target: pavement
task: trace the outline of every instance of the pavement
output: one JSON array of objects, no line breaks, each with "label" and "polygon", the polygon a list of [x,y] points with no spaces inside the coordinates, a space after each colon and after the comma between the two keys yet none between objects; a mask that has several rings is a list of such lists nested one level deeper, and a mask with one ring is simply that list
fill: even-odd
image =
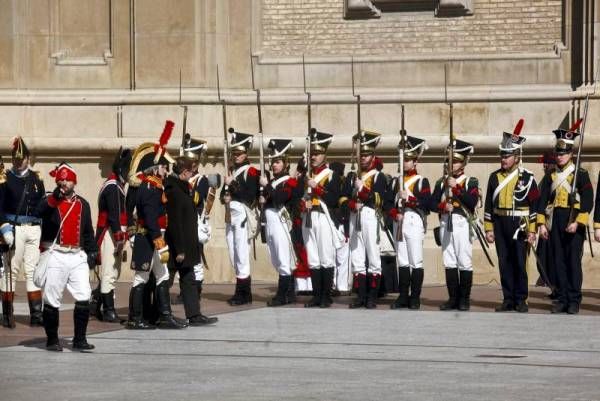
[{"label": "pavement", "polygon": [[[491,286],[475,287],[473,312],[441,312],[434,310],[444,297],[443,287],[425,288],[425,303],[422,311],[390,310],[388,305],[395,297],[387,296],[377,310],[348,310],[348,297],[338,298],[332,309],[306,309],[301,307],[265,308],[264,303],[274,289],[273,284],[256,285],[256,299],[250,308],[233,308],[223,302],[232,286],[206,286],[203,311],[220,316],[215,326],[171,330],[125,331],[120,325],[91,321],[89,341],[97,347],[92,353],[73,352],[67,344],[72,332],[71,314],[66,309],[61,315],[61,334],[68,346],[63,353],[45,352],[43,329],[27,327],[25,315],[20,317],[17,330],[0,329],[0,338],[10,337],[0,349],[0,400],[166,400],[600,400],[600,297],[597,291],[588,292],[581,315],[551,315],[542,289],[538,298],[531,297],[532,313],[526,314],[489,312],[499,299],[499,289]],[[117,299],[123,304],[125,289],[119,289]]]}]

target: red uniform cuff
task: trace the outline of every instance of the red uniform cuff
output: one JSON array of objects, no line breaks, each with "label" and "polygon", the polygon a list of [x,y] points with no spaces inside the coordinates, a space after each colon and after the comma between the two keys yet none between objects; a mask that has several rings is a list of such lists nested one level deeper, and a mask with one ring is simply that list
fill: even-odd
[{"label": "red uniform cuff", "polygon": [[325,191],[323,187],[321,185],[317,185],[313,190],[316,195],[319,196],[319,197],[323,195]]}]

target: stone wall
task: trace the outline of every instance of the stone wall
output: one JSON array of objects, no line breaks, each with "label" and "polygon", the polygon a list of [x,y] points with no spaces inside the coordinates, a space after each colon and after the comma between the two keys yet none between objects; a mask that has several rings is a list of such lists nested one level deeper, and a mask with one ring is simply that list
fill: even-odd
[{"label": "stone wall", "polygon": [[381,19],[361,21],[342,20],[344,0],[262,0],[262,50],[268,56],[287,56],[305,53],[309,55],[431,55],[450,54],[473,55],[490,54],[550,52],[561,39],[562,2],[558,0],[539,1],[535,0],[518,1],[512,0],[474,0],[474,16],[452,18],[435,18],[433,11],[383,13]]}]

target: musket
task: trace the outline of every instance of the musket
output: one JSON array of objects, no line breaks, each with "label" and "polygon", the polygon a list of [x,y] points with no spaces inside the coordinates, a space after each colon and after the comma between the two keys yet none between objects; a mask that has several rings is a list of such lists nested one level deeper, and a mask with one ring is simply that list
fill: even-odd
[{"label": "musket", "polygon": [[[581,162],[581,154],[583,146],[586,125],[589,106],[590,93],[588,92],[586,95],[583,119],[578,122],[581,123],[580,137],[575,166],[575,170],[572,184],[571,191],[569,198],[570,202],[570,217],[569,221],[570,223],[574,222],[576,217],[574,208],[575,204],[575,198],[577,189],[577,185],[578,173],[580,168]],[[596,86],[598,78],[598,73],[600,72],[600,68],[598,68],[594,80],[594,89],[592,94],[595,94],[596,90]],[[577,129],[577,123],[576,121],[575,128],[570,129],[573,131]]]},{"label": "musket", "polygon": [[[218,63],[216,67],[217,88],[218,102],[221,103],[222,108],[223,132],[223,150],[225,177],[230,174],[229,169],[229,151],[228,134],[227,123],[226,104],[225,100],[221,98],[220,87],[220,83],[219,68]],[[225,203],[225,223],[230,225],[231,221],[231,214],[230,205],[227,203]],[[224,186],[224,193],[227,194],[229,193],[229,189],[227,183]]]},{"label": "musket", "polygon": [[[306,86],[306,78],[305,61],[304,54],[302,59],[303,73],[303,82],[304,92],[307,96],[307,130],[306,145],[305,156],[306,182],[310,179],[312,174],[311,159],[311,140],[312,130],[311,107],[311,93],[307,91]],[[312,228],[312,220],[310,211],[307,211],[305,221],[305,228]],[[307,188],[305,199],[308,200],[312,200],[312,190],[309,185]]]},{"label": "musket", "polygon": [[186,144],[187,124],[187,120],[188,106],[182,104],[182,73],[180,68],[179,73],[179,104],[183,109],[183,113],[182,136],[182,141],[181,145],[182,149],[184,149]]},{"label": "musket", "polygon": [[[259,155],[260,171],[260,177],[264,178],[264,157],[263,134],[262,115],[261,108],[260,89],[255,88],[254,70],[252,56],[250,56],[252,87],[256,94],[256,101],[258,116]],[[264,205],[259,205],[259,212],[260,234],[262,243],[266,243],[266,217],[264,211]],[[264,187],[259,186],[259,196],[264,196]]]},{"label": "musket", "polygon": [[[406,141],[407,132],[405,128],[405,116],[404,105],[401,105],[401,128],[399,132],[400,134],[400,142],[398,148],[398,186],[397,206],[400,213],[404,214],[404,200],[400,195],[402,191],[404,191],[405,180],[404,179],[404,153]],[[403,241],[403,220],[397,221],[396,241]]]},{"label": "musket", "polygon": [[[359,179],[362,177],[362,172],[360,160],[360,148],[361,130],[362,132],[361,123],[361,96],[355,93],[354,63],[352,57],[351,62],[352,93],[352,94],[357,100],[357,131],[356,138],[353,145],[355,153],[354,157],[357,163],[356,178]],[[360,210],[357,210],[355,230],[359,232],[362,230],[362,227],[360,215]],[[354,164],[352,164],[351,168],[353,171]]]},{"label": "musket", "polygon": [[[447,161],[444,173],[445,177],[445,198],[447,203],[452,203],[452,192],[450,187],[448,184],[448,180],[452,177],[453,171],[454,140],[453,129],[453,103],[448,102],[447,91],[447,77],[448,73],[447,68],[447,64],[444,65],[445,80],[444,84],[445,94],[445,102],[449,107],[449,144],[447,152]],[[452,213],[448,213],[448,218],[446,228],[446,232],[453,232]]]}]

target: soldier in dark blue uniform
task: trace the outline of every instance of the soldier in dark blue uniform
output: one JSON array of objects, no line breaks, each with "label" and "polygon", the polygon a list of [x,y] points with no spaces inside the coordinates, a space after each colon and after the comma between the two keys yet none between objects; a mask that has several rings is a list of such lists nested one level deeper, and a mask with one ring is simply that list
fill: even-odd
[{"label": "soldier in dark blue uniform", "polygon": [[254,209],[256,205],[258,196],[258,189],[259,171],[250,165],[248,158],[248,152],[252,145],[253,135],[237,132],[232,128],[228,128],[232,136],[230,147],[232,163],[220,194],[220,198],[226,209],[226,238],[231,263],[235,271],[236,279],[235,293],[227,302],[231,305],[240,305],[252,303],[250,261],[250,242],[256,235],[257,218]]},{"label": "soldier in dark blue uniform", "polygon": [[3,326],[15,328],[13,312],[14,289],[19,272],[24,271],[31,318],[29,323],[33,326],[42,326],[42,295],[40,290],[33,282],[33,273],[39,259],[40,253],[39,249],[41,230],[41,220],[36,213],[36,208],[45,194],[44,185],[37,172],[30,170],[30,152],[21,137],[16,137],[13,142],[12,153],[12,168],[6,172],[6,181],[0,185],[0,230],[7,246],[11,249],[10,268],[6,267],[5,277],[0,283],[0,288],[2,292],[3,312]]},{"label": "soldier in dark blue uniform", "polygon": [[334,135],[320,132],[313,128],[310,134],[310,166],[308,172],[304,178],[304,197],[302,235],[306,248],[308,265],[310,269],[313,297],[304,307],[331,307],[332,301],[331,294],[336,263],[336,250],[342,247],[345,241],[344,235],[337,230],[338,225],[330,211],[337,207],[341,188],[339,175],[329,167],[326,161],[326,153]]},{"label": "soldier in dark blue uniform", "polygon": [[[428,179],[418,173],[417,168],[419,159],[428,147],[425,140],[407,135],[403,150],[399,145],[399,150],[404,151],[404,187],[400,188],[400,176],[396,179],[391,189],[387,194],[384,207],[390,217],[394,222],[394,236],[397,255],[399,296],[391,305],[391,309],[408,308],[412,310],[420,310],[421,302],[421,294],[424,277],[423,248],[424,236],[426,229],[426,217],[430,210],[431,190]],[[397,234],[400,227],[402,231],[402,238]]]},{"label": "soldier in dark blue uniform", "polygon": [[522,146],[526,139],[520,134],[524,121],[520,120],[512,134],[504,132],[502,141],[500,145],[501,168],[493,172],[489,177],[485,202],[484,224],[486,239],[489,243],[496,243],[503,297],[503,303],[496,308],[496,312],[515,311],[522,313],[528,312],[528,283],[526,267],[527,247],[535,242],[536,234],[537,201],[540,195],[535,178],[532,172],[522,167]]},{"label": "soldier in dark blue uniform", "polygon": [[[431,200],[431,209],[438,211],[440,218],[440,238],[446,281],[449,297],[448,301],[440,305],[440,310],[448,310],[457,309],[465,311],[470,309],[470,296],[473,276],[472,253],[473,240],[475,235],[470,220],[475,213],[475,209],[479,200],[479,184],[477,178],[466,176],[465,167],[474,148],[472,144],[456,139],[454,145],[453,164],[450,177],[442,177],[436,182]],[[452,231],[448,230],[448,218],[452,218]],[[450,194],[450,199],[446,198],[446,193]]]},{"label": "soldier in dark blue uniform", "polygon": [[171,312],[169,289],[169,275],[167,264],[169,257],[169,250],[164,237],[164,233],[167,227],[166,200],[164,193],[163,180],[167,173],[168,165],[174,161],[166,151],[166,147],[174,125],[171,121],[167,122],[158,144],[146,143],[139,146],[133,154],[130,170],[136,173],[136,178],[141,182],[136,192],[136,202],[137,220],[131,268],[135,271],[132,288],[130,293],[128,329],[146,329],[155,327],[144,321],[144,288],[150,278],[150,271],[154,274],[156,282],[155,297],[158,312],[157,327],[177,329],[187,327],[184,322],[174,317]]},{"label": "soldier in dark blue uniform", "polygon": [[115,293],[114,295],[115,284],[120,274],[124,244],[127,239],[127,218],[124,186],[128,176],[128,171],[131,160],[131,151],[127,149],[119,149],[112,166],[112,170],[110,175],[101,187],[98,199],[98,216],[96,234],[96,239],[99,249],[100,280],[99,291],[95,313],[98,319],[107,322],[119,323],[120,319],[116,313],[114,303]]},{"label": "soldier in dark blue uniform", "polygon": [[[554,131],[556,138],[555,152],[556,156],[556,170],[544,176],[541,186],[543,190],[539,203],[538,223],[540,227],[540,236],[545,239],[549,239],[551,244],[554,266],[558,283],[558,296],[552,308],[552,313],[566,312],[570,314],[577,314],[582,300],[581,288],[583,279],[581,262],[589,217],[593,204],[593,188],[587,171],[581,168],[575,173],[575,165],[572,160],[574,140],[578,135],[577,130],[580,120],[569,130],[559,129]],[[546,219],[546,210],[549,205],[552,210],[551,219]],[[574,192],[573,185],[577,173]]]},{"label": "soldier in dark blue uniform", "polygon": [[270,139],[268,146],[272,177],[270,181],[266,176],[260,177],[260,183],[264,190],[263,194],[259,199],[263,205],[266,223],[266,239],[271,261],[279,276],[276,295],[267,304],[272,307],[295,303],[295,290],[292,272],[295,268],[295,255],[290,230],[292,224],[290,212],[291,208],[302,195],[302,191],[296,179],[289,174],[289,162],[287,153],[292,145],[292,141],[288,139]]},{"label": "soldier in dark blue uniform", "polygon": [[384,164],[375,155],[375,150],[380,138],[380,134],[366,131],[362,131],[352,139],[360,145],[360,158],[361,174],[360,178],[355,172],[350,172],[346,178],[340,201],[343,207],[347,207],[350,211],[350,255],[355,287],[359,296],[348,306],[352,308],[359,308],[364,306],[368,309],[376,308],[382,270],[379,244],[380,238],[380,220],[387,183],[385,176],[379,172]]}]

